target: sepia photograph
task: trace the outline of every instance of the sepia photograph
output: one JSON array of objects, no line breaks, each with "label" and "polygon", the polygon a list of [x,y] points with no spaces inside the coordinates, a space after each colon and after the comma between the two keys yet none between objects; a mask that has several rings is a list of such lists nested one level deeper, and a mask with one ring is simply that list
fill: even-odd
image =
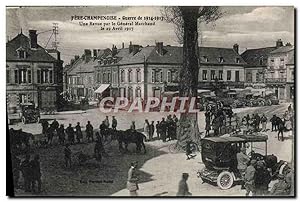
[{"label": "sepia photograph", "polygon": [[292,6],[115,6],[6,6],[6,94],[6,148],[7,195],[11,197],[59,197],[160,198],[227,197],[250,198],[292,198],[296,197],[295,188],[296,163],[295,120],[296,116],[295,101],[295,33],[296,9]]}]

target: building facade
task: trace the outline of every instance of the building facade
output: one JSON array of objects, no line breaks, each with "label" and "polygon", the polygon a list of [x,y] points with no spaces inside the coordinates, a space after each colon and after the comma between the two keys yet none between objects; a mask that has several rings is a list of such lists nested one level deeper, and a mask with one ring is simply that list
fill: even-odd
[{"label": "building facade", "polygon": [[11,109],[18,109],[21,104],[29,103],[33,103],[41,109],[48,108],[57,108],[58,106],[57,100],[63,88],[62,67],[63,62],[60,58],[60,52],[56,50],[46,50],[37,43],[37,35],[36,30],[29,30],[29,37],[25,36],[22,32],[14,38],[6,43],[6,84],[7,106]]}]

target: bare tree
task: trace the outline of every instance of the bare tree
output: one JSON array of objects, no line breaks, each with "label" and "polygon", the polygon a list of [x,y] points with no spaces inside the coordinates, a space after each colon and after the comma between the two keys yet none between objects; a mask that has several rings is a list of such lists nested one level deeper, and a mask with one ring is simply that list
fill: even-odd
[{"label": "bare tree", "polygon": [[[199,31],[198,26],[201,23],[208,23],[213,22],[220,18],[222,14],[219,9],[219,7],[214,7],[210,6],[206,7],[198,7],[180,6],[178,7],[165,7],[162,12],[164,17],[167,22],[175,24],[175,32],[179,41],[183,43],[183,66],[180,71],[179,94],[182,97],[197,97],[198,80],[199,66],[199,60],[198,31]],[[197,113],[182,113],[180,117],[179,126],[177,130],[178,145],[185,145],[186,141],[190,140],[195,141],[199,139],[198,137],[200,136],[197,121]]]}]

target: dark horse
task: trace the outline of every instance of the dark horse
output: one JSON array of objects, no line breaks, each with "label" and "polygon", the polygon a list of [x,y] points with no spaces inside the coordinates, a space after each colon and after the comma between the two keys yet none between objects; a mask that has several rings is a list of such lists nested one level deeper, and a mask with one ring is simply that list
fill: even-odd
[{"label": "dark horse", "polygon": [[10,138],[10,142],[13,150],[20,152],[23,151],[23,145],[25,146],[25,150],[31,149],[30,148],[30,139],[32,139],[34,138],[32,134],[30,133],[23,132],[22,129],[16,130],[15,131],[12,127],[9,131]]},{"label": "dark horse", "polygon": [[136,145],[136,150],[137,152],[141,152],[141,150],[142,146],[145,154],[146,152],[146,148],[144,142],[144,141],[146,138],[147,137],[143,134],[134,130],[129,129],[125,131],[118,130],[114,130],[113,135],[118,138],[117,139],[119,144],[119,147],[120,151],[124,151],[123,144],[124,142],[125,147],[125,151],[128,152],[128,144],[133,143],[137,144]]}]

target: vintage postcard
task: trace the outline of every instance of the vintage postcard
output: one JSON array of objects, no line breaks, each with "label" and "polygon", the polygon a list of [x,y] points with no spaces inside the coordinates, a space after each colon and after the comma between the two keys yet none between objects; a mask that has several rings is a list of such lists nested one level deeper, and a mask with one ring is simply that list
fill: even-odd
[{"label": "vintage postcard", "polygon": [[6,11],[6,72],[7,146],[7,187],[9,196],[49,197],[53,196],[82,197],[295,197],[295,104],[295,8],[291,6],[247,6],[241,7],[219,6],[96,6],[33,7],[27,6],[13,7],[7,6]]}]

